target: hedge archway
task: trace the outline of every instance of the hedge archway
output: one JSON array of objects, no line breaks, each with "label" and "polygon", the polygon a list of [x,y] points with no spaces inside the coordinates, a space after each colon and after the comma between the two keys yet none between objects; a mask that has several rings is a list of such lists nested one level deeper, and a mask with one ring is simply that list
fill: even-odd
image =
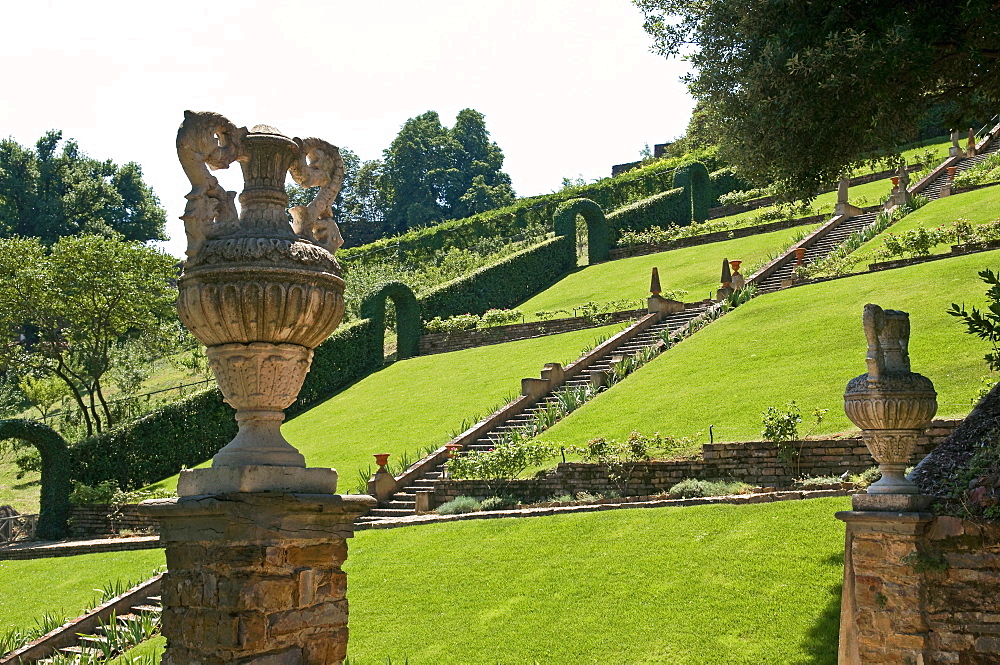
[{"label": "hedge archway", "polygon": [[710,175],[706,166],[700,162],[694,162],[679,167],[674,171],[673,182],[673,188],[683,188],[690,204],[690,220],[696,223],[701,223],[707,220],[713,198],[712,185]]},{"label": "hedge archway", "polygon": [[391,298],[395,307],[397,332],[397,357],[401,359],[416,356],[418,352],[421,327],[420,308],[414,292],[404,282],[392,281],[383,284],[375,291],[364,298],[360,306],[360,316],[373,321],[373,343],[377,343],[380,350],[384,347],[386,300]]},{"label": "hedge archway", "polygon": [[64,438],[52,428],[38,421],[19,419],[0,420],[0,440],[14,438],[23,440],[36,447],[41,457],[41,476],[40,509],[36,530],[36,537],[47,540],[56,540],[67,536],[67,522],[69,514],[70,476],[70,455],[68,446]]},{"label": "hedge archway", "polygon": [[[590,199],[578,198],[569,200],[559,205],[556,209],[553,216],[554,229],[557,236],[567,236],[575,239],[576,231],[576,215],[581,215],[587,224],[588,249],[588,263],[592,264],[608,260],[610,251],[610,234],[608,224],[603,211],[599,205]],[[570,265],[576,265],[575,242],[570,244],[573,259]]]}]

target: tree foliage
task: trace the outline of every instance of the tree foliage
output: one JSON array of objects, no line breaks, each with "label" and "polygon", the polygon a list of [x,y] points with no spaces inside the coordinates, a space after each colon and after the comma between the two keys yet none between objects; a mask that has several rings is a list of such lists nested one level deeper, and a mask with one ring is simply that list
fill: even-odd
[{"label": "tree foliage", "polygon": [[132,162],[119,166],[109,160],[101,161],[88,157],[73,140],[63,141],[61,131],[51,130],[38,140],[33,148],[24,147],[11,139],[0,140],[0,236],[36,236],[49,245],[60,237],[85,233],[107,235],[118,233],[128,240],[165,240],[165,214],[151,188],[143,182],[141,166]]},{"label": "tree foliage", "polygon": [[654,39],[654,51],[667,56],[685,55],[697,71],[687,79],[699,106],[699,122],[708,121],[721,138],[721,156],[761,183],[776,182],[790,194],[811,195],[847,168],[874,157],[896,155],[896,148],[916,135],[929,109],[938,107],[948,125],[958,128],[969,127],[971,117],[985,119],[996,112],[1000,95],[1000,17],[993,2],[978,0],[956,3],[872,3],[861,0],[792,0],[784,3],[765,0],[632,0],[645,14],[645,29]]},{"label": "tree foliage", "polygon": [[437,113],[432,110],[407,121],[389,147],[384,151],[382,173],[378,181],[381,194],[388,206],[385,216],[391,228],[399,232],[412,228],[430,225],[446,219],[460,218],[511,203],[515,199],[509,176],[502,171],[503,153],[495,142],[491,142],[482,113],[466,108],[458,114],[455,126],[450,129],[443,126]]},{"label": "tree foliage", "polygon": [[174,258],[155,249],[114,236],[83,235],[63,237],[48,249],[39,238],[0,238],[0,366],[62,379],[79,409],[89,435],[113,423],[115,417],[105,395],[103,380],[123,352],[138,347],[152,350],[174,339],[176,286],[172,282],[177,272]]},{"label": "tree foliage", "polygon": [[960,305],[953,303],[947,313],[959,319],[966,327],[967,332],[989,342],[992,350],[983,356],[992,371],[1000,371],[1000,276],[988,268],[978,273],[981,280],[990,287],[985,291],[988,303],[985,310],[981,310],[975,307],[967,308],[965,304]]}]

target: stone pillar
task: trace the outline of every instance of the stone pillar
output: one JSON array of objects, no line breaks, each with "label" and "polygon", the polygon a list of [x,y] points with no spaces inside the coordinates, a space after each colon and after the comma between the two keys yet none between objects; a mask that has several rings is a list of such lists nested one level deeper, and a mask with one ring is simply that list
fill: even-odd
[{"label": "stone pillar", "polygon": [[950,138],[952,144],[949,149],[949,157],[962,157],[964,154],[959,144],[959,134],[957,130],[952,130],[950,134]]},{"label": "stone pillar", "polygon": [[353,535],[355,519],[375,504],[373,497],[278,493],[237,493],[146,501],[140,511],[161,521],[161,541],[166,549],[168,571],[163,580],[162,593],[165,608],[161,627],[168,644],[162,662],[166,665],[338,665],[346,658],[348,607],[346,597],[346,576],[341,567],[347,555],[347,539]]},{"label": "stone pillar", "polygon": [[849,203],[849,187],[850,179],[846,176],[842,176],[838,183],[838,199],[835,207],[834,216],[840,216],[853,217],[863,213],[862,209]]},{"label": "stone pillar", "polygon": [[[841,614],[838,665],[895,665],[927,662],[930,634],[924,611],[925,600],[927,593],[925,575],[916,569],[923,533],[934,516],[925,512],[895,512],[883,510],[867,510],[867,495],[855,495],[854,511],[837,512],[836,517],[846,523],[844,583]],[[882,498],[890,495],[872,495]]]}]

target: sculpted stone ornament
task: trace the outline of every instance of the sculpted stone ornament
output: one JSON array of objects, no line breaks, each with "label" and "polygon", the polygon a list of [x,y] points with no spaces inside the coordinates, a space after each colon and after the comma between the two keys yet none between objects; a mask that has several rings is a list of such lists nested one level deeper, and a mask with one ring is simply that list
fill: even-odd
[{"label": "sculpted stone ornament", "polygon": [[[338,148],[318,138],[293,139],[266,125],[238,128],[220,114],[187,112],[177,135],[178,158],[192,185],[183,219],[189,243],[179,286],[178,310],[182,321],[207,348],[206,352],[226,401],[236,408],[239,434],[213,458],[212,469],[183,471],[178,487],[179,495],[276,490],[320,493],[336,491],[336,472],[331,469],[306,469],[304,457],[280,435],[283,410],[294,402],[310,366],[314,348],[339,326],[344,310],[344,282],[334,254],[343,242],[331,208],[343,180],[344,168]],[[208,170],[224,168],[239,161],[246,185],[239,197],[242,210],[237,216],[234,192],[226,192]],[[300,186],[319,189],[312,203],[289,210],[284,185],[288,172]]]},{"label": "sculpted stone ornament", "polygon": [[862,430],[862,436],[874,459],[879,462],[882,478],[868,489],[868,494],[918,494],[917,487],[903,476],[909,463],[918,438],[937,411],[936,394],[931,381],[922,375],[911,372],[908,353],[909,323],[908,313],[884,309],[869,303],[864,309],[863,322],[868,345],[866,360],[868,372],[853,379],[848,383],[844,398],[846,415]]}]

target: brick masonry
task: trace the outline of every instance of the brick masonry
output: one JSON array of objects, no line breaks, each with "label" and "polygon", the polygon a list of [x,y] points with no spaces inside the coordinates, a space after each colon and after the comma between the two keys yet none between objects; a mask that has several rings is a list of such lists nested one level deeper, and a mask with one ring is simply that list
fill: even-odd
[{"label": "brick masonry", "polygon": [[[138,515],[138,505],[123,505],[116,508],[108,505],[73,506],[70,515],[70,532],[75,537],[83,537],[119,533],[123,531],[156,533],[157,522],[149,517]],[[110,516],[114,510],[114,519]]]},{"label": "brick masonry", "polygon": [[[585,492],[605,494],[616,492],[625,496],[654,495],[668,490],[675,484],[685,479],[732,479],[764,487],[791,487],[796,479],[806,476],[839,476],[846,472],[858,473],[876,465],[860,438],[790,441],[790,446],[799,451],[798,461],[788,464],[779,459],[777,445],[769,442],[721,443],[703,445],[701,453],[693,458],[674,460],[656,460],[635,465],[624,484],[614,482],[600,465],[575,462],[561,463],[542,477],[512,481],[503,491],[523,499],[537,501],[556,496]],[[484,481],[446,480],[435,485],[435,502],[439,504],[459,496],[488,497],[495,493]],[[945,439],[961,421],[957,420],[935,420],[925,432],[913,457],[914,464]]]},{"label": "brick masonry", "polygon": [[836,515],[848,523],[844,600],[841,619],[840,664],[845,665],[893,665],[905,663],[983,665],[1000,663],[1000,525],[976,523],[953,517],[919,513],[844,512]]}]

